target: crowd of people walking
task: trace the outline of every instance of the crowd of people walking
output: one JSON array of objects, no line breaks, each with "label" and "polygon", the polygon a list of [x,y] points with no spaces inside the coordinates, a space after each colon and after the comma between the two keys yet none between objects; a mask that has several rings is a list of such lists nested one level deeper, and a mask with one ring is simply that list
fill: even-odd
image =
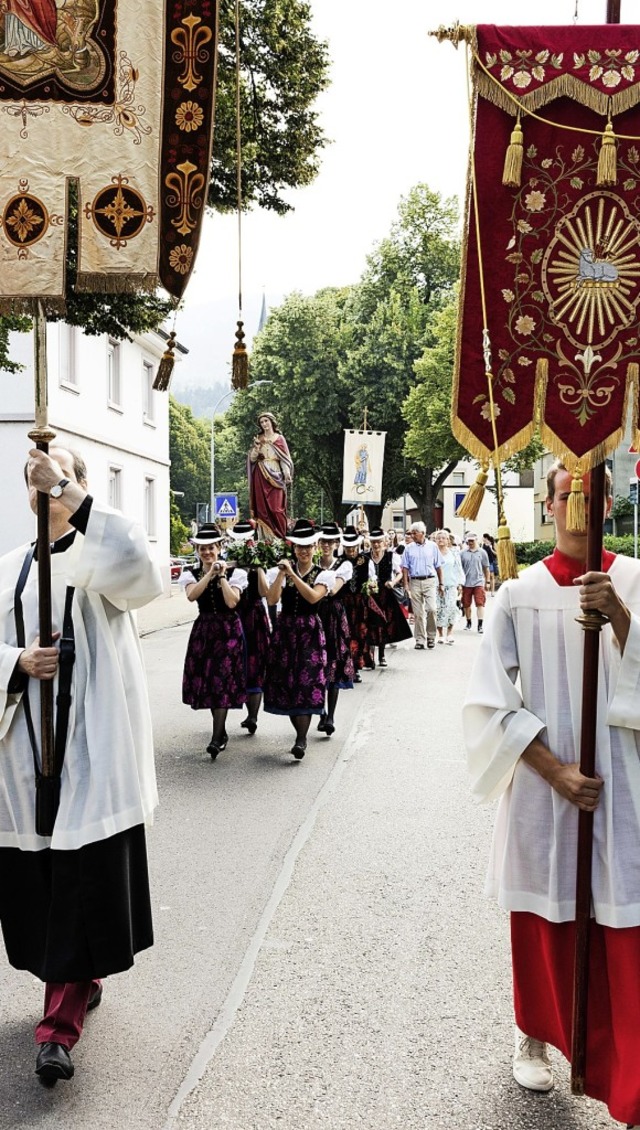
[{"label": "crowd of people walking", "polygon": [[213,732],[206,748],[213,761],[228,746],[227,711],[246,707],[247,713],[240,725],[252,736],[257,732],[260,705],[267,713],[288,716],[295,733],[291,753],[296,761],[304,759],[312,718],[317,716],[317,731],[329,737],[335,732],[339,694],[362,682],[362,671],[388,667],[388,649],[413,638],[415,650],[432,650],[437,642],[452,645],[454,625],[463,613],[469,627],[475,602],[478,631],[482,631],[485,596],[491,585],[490,561],[475,534],[468,534],[462,552],[451,532],[442,529],[427,539],[425,523],[415,521],[401,538],[378,527],[364,532],[349,524],[343,530],[333,521],[316,528],[308,519],[298,519],[279,545],[280,559],[269,567],[256,561],[249,564],[239,552],[238,545],[256,546],[257,532],[251,521],[238,522],[227,534],[210,522],[202,525],[192,539],[198,563],[185,569],[180,580],[188,600],[199,604],[187,649],[182,688],[183,702],[194,709],[211,711]]}]

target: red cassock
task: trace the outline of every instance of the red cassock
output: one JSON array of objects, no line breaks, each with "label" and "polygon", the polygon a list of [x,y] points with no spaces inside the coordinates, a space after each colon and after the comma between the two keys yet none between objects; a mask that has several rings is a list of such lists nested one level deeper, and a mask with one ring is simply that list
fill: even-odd
[{"label": "red cassock", "polygon": [[[254,464],[249,463],[250,509],[252,516],[275,536],[282,539],[286,537],[288,527],[287,512],[287,494],[286,483],[282,477],[282,486],[273,480],[266,468],[259,461]],[[291,465],[291,459],[286,441],[282,435],[278,434],[272,444],[278,450],[289,465]]]},{"label": "red cassock", "polygon": [[57,12],[54,0],[7,0],[6,12],[15,15],[23,24],[38,35],[45,42],[55,46],[56,40]]}]

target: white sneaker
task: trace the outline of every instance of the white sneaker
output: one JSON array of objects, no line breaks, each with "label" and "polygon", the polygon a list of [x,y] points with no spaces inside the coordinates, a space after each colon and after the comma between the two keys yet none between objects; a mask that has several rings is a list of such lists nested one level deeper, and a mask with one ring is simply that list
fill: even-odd
[{"label": "white sneaker", "polygon": [[524,1034],[516,1026],[515,1033],[515,1050],[513,1062],[513,1074],[516,1081],[524,1088],[541,1092],[550,1091],[554,1085],[553,1071],[547,1053],[547,1045]]}]

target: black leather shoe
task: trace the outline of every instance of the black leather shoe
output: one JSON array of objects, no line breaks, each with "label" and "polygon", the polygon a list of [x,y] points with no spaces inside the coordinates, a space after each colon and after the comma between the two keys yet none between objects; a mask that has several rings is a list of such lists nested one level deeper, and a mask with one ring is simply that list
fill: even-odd
[{"label": "black leather shoe", "polygon": [[225,736],[220,742],[213,739],[211,741],[207,747],[207,751],[210,755],[212,760],[215,760],[219,753],[224,751],[228,743],[228,738]]},{"label": "black leather shoe", "polygon": [[301,741],[296,742],[292,748],[291,752],[294,758],[299,761],[303,759],[305,755],[306,751],[306,739],[303,744]]},{"label": "black leather shoe", "polygon": [[321,732],[325,732],[325,730],[327,719],[327,715],[323,712],[320,716],[317,726],[317,731]]},{"label": "black leather shoe", "polygon": [[103,994],[103,985],[98,985],[91,994],[87,1006],[87,1012],[95,1009],[100,1005]]},{"label": "black leather shoe", "polygon": [[332,718],[327,718],[325,722],[324,731],[327,736],[332,736],[335,731],[335,726],[334,722]]},{"label": "black leather shoe", "polygon": [[36,1062],[35,1071],[42,1083],[47,1086],[54,1086],[59,1079],[68,1080],[74,1076],[74,1066],[67,1048],[55,1042],[47,1042],[40,1044]]},{"label": "black leather shoe", "polygon": [[248,717],[241,722],[241,727],[247,730],[249,735],[254,735],[257,729],[257,721],[250,717]]}]

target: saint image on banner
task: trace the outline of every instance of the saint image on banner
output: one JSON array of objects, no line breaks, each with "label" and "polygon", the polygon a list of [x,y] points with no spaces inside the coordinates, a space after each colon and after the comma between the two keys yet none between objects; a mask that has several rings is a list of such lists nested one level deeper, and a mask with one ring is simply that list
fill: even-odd
[{"label": "saint image on banner", "polygon": [[362,443],[356,453],[354,458],[356,469],[354,480],[354,485],[366,487],[370,469],[369,465],[370,459],[368,448],[366,443]]},{"label": "saint image on banner", "polygon": [[55,0],[1,0],[0,10],[4,15],[4,39],[2,50],[9,58],[23,57],[56,46],[57,13]]},{"label": "saint image on banner", "polygon": [[288,488],[293,478],[293,464],[285,437],[278,430],[277,420],[271,413],[265,412],[258,417],[258,431],[248,455],[248,474],[251,517],[257,521],[259,528],[267,539],[286,538],[288,525],[287,510]]}]

